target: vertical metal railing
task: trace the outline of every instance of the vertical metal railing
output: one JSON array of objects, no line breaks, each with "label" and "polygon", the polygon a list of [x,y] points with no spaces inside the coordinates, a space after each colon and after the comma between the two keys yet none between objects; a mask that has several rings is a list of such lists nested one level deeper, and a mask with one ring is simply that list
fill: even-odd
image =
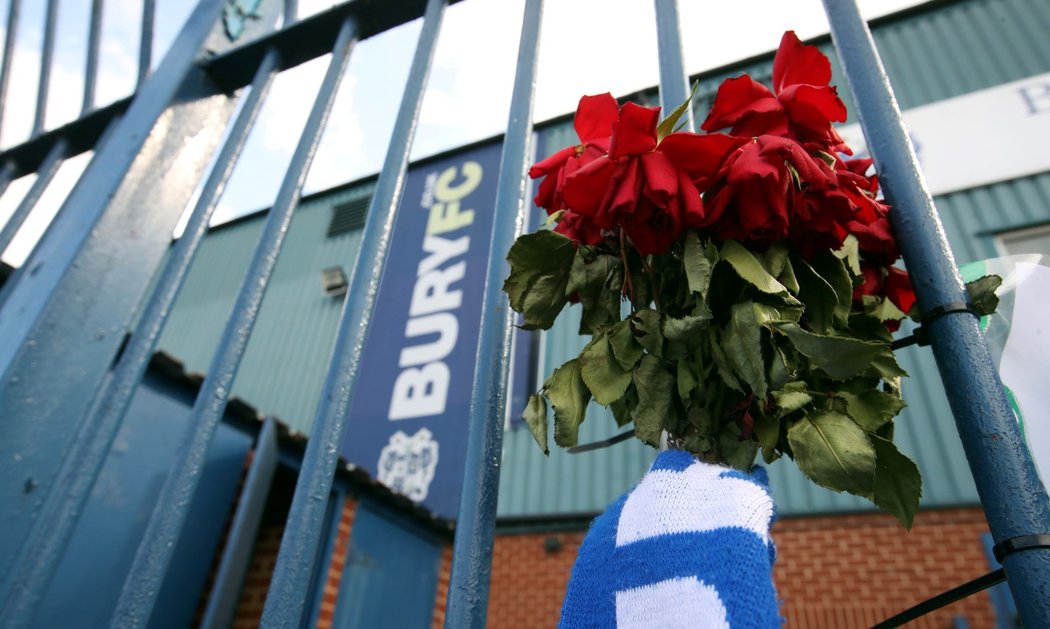
[{"label": "vertical metal railing", "polygon": [[44,34],[41,50],[41,61],[35,115],[31,135],[36,136],[44,130],[48,100],[51,72],[54,54],[55,34],[59,0],[48,0],[45,17]]},{"label": "vertical metal railing", "polygon": [[151,70],[152,58],[153,37],[155,25],[155,0],[143,0],[141,22],[139,49],[138,72],[136,89],[141,86],[148,76]]},{"label": "vertical metal railing", "polygon": [[542,0],[526,0],[511,106],[503,148],[495,202],[491,244],[485,279],[478,347],[470,407],[464,481],[456,527],[445,623],[446,628],[484,627],[486,620],[501,459],[514,314],[502,292],[502,283],[507,274],[505,253],[524,228],[529,161],[531,157],[532,123],[539,41],[543,9]]},{"label": "vertical metal railing", "polygon": [[82,116],[91,112],[95,105],[95,96],[98,72],[99,55],[102,19],[104,7],[104,0],[92,0],[88,31],[88,40],[85,58],[84,89],[81,112]]},{"label": "vertical metal railing", "polygon": [[277,73],[280,62],[280,54],[271,48],[264,58],[221,151],[179,239],[175,242],[168,260],[119,361],[115,366],[112,377],[103,384],[91,413],[79,427],[74,442],[78,446],[64,458],[55,483],[59,490],[50,494],[42,509],[39,525],[32,533],[15,565],[13,577],[17,584],[14,597],[0,609],[0,616],[8,618],[31,618],[39,605],[104,463],[138,385],[144,374],[161,332],[224,189]]},{"label": "vertical metal railing", "polygon": [[[27,541],[49,538],[37,534],[54,523],[40,517],[60,489],[54,484],[71,436],[85,429],[84,416],[123,340],[123,330],[149,280],[148,272],[159,262],[172,231],[234,106],[232,99],[212,85],[196,65],[201,45],[216,24],[222,0],[204,0],[190,16],[153,81],[141,87],[122,118],[112,113],[106,131],[97,136],[96,156],[62,207],[76,207],[75,213],[61,211],[26,264],[34,271],[12,278],[0,316],[5,332],[0,351],[0,401],[8,436],[3,443],[3,540],[0,545],[4,565],[19,569],[5,572],[0,590],[4,626],[31,625],[34,600],[43,593],[26,591],[22,577],[37,564],[15,561]],[[41,167],[46,171],[62,152],[66,136],[48,133],[29,142],[51,148]],[[158,133],[155,125],[163,117],[166,128]],[[199,138],[188,144],[182,134]],[[47,568],[55,570],[58,554]],[[170,109],[173,102],[181,104],[177,112]]]},{"label": "vertical metal railing", "polygon": [[176,460],[162,488],[143,539],[127,577],[113,619],[114,626],[141,627],[148,623],[153,607],[202,472],[208,449],[220,422],[235,377],[285,237],[304,182],[358,35],[357,21],[352,17],[346,17],[341,25],[328,68],[274,204],[269,212],[263,233],[235,302],[232,314],[198,395],[191,417],[192,432],[178,449]]},{"label": "vertical metal railing", "polygon": [[407,170],[408,160],[444,13],[445,0],[427,0],[424,20],[385,160],[370,205],[360,247],[349,278],[350,290],[345,298],[327,375],[301,468],[264,609],[262,625],[266,627],[293,627],[301,624],[322,530],[348,413],[356,388],[361,359],[376,302]]},{"label": "vertical metal railing", "polygon": [[8,9],[3,57],[0,61],[0,130],[3,123],[12,62],[16,43],[20,18],[20,12],[21,0],[10,0]]},{"label": "vertical metal railing", "polygon": [[[1020,434],[1018,424],[1004,394],[1003,387],[976,318],[964,309],[969,299],[903,123],[899,109],[872,38],[854,0],[823,0],[835,43],[887,199],[895,208],[891,216],[906,264],[913,279],[930,341],[995,543],[1028,539],[1050,533],[1050,501]],[[1050,547],[1028,547],[1022,552],[1007,553],[1002,561],[1023,625],[1033,627],[1045,626],[1050,618]]]}]

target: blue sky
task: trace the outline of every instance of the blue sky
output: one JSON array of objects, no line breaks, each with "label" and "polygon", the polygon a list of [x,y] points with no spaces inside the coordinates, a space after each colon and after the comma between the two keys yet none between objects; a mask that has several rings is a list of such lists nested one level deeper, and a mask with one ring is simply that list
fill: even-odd
[{"label": "blue sky", "polygon": [[[426,156],[502,132],[506,123],[524,0],[467,0],[447,9],[412,156]],[[619,96],[657,83],[655,27],[651,0],[547,0],[544,19],[535,109],[537,122],[571,111],[582,94],[610,91]],[[369,175],[381,165],[420,27],[418,20],[357,45],[304,191],[313,192]],[[687,70],[692,74],[775,48],[783,31],[794,28],[803,39],[828,31],[820,1],[746,0],[720,3],[679,0]],[[221,202],[215,221],[220,222],[270,205],[306,118],[310,103],[325,69],[327,57],[281,73]],[[90,0],[62,0],[45,128],[53,128],[78,117],[82,97],[83,71]],[[39,71],[39,54],[46,1],[24,0],[0,143],[4,148],[26,140],[31,129]],[[96,105],[104,105],[132,93],[136,74],[141,0],[106,0]],[[68,161],[3,259],[19,265],[89,160],[87,155]],[[153,62],[158,63],[192,7],[191,0],[157,0]],[[15,182],[0,199],[0,222],[12,211],[33,180],[31,176]],[[916,4],[916,0],[861,0],[861,9],[869,18]],[[300,18],[337,4],[333,0],[299,0]],[[7,0],[0,4],[3,20],[7,13]]]}]

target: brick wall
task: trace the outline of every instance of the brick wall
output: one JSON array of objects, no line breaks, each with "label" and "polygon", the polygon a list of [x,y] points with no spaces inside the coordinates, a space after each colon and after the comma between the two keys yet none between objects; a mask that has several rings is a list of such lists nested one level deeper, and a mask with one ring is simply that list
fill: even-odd
[{"label": "brick wall", "polygon": [[[561,606],[571,569],[584,535],[584,531],[560,532],[497,535],[495,541],[487,627],[491,629],[548,629],[557,625]],[[547,548],[560,543],[560,549],[552,550]]]},{"label": "brick wall", "polygon": [[432,629],[440,629],[444,626],[446,606],[450,580],[450,576],[452,553],[452,548],[451,544],[446,544],[442,551],[441,565],[439,570],[437,587],[436,588],[434,613],[432,623]]},{"label": "brick wall", "polygon": [[[988,529],[981,509],[921,511],[910,533],[903,531],[893,518],[879,514],[810,518],[783,519],[774,526],[773,535],[779,554],[773,573],[786,616],[793,627],[852,627],[869,626],[928,598],[990,571],[979,539]],[[972,629],[995,626],[989,595],[984,591],[914,622],[909,627],[950,628],[954,615],[964,615]]]},{"label": "brick wall", "polygon": [[259,531],[249,567],[242,590],[240,599],[232,625],[233,629],[251,629],[259,626],[271,577],[274,569],[283,531],[283,523],[264,523]]},{"label": "brick wall", "polygon": [[[921,511],[910,533],[905,531],[889,516],[874,514],[781,519],[772,531],[778,552],[774,576],[788,626],[794,629],[868,627],[925,599],[988,572],[979,536],[988,529],[980,509]],[[488,616],[489,628],[547,628],[556,626],[570,571],[584,533],[578,532],[503,534],[496,536]],[[951,628],[954,615],[964,615],[971,629],[994,628],[994,617],[987,593],[980,593],[917,621],[908,627]],[[544,547],[548,537],[561,543],[561,550],[551,551]]]},{"label": "brick wall", "polygon": [[327,629],[332,628],[341,579],[346,563],[351,531],[356,510],[356,501],[349,496],[344,504],[329,566],[317,622],[316,629]]}]

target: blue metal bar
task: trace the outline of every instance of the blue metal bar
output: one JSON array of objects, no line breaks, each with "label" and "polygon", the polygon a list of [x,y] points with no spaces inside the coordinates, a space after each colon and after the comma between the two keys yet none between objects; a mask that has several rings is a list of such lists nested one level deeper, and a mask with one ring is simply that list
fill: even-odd
[{"label": "blue metal bar", "polygon": [[322,552],[318,553],[319,557],[310,586],[307,597],[310,604],[304,616],[306,627],[316,627],[320,613],[325,593],[328,570],[331,565],[339,534],[339,527],[348,498],[343,488],[335,486],[329,498],[325,521],[321,534]]},{"label": "blue metal bar", "polygon": [[144,536],[125,581],[113,618],[113,625],[127,628],[142,627],[147,624],[198,483],[209,446],[220,422],[233,382],[299,198],[299,194],[318,144],[357,36],[356,21],[348,17],[342,25],[330,63],[273,207],[270,211],[260,241],[240,290],[222,339],[197,398],[191,417],[192,430],[180,448],[159,495]]},{"label": "blue metal bar", "polygon": [[303,461],[262,618],[263,627],[291,627],[300,625],[324,519],[325,511],[351,402],[356,390],[357,377],[404,184],[412,140],[416,128],[445,6],[444,0],[428,0],[422,28],[383,167],[372,198],[359,251],[349,278],[350,291],[344,304],[330,365]]},{"label": "blue metal bar", "polygon": [[[1021,437],[1015,416],[1006,400],[998,373],[974,316],[959,311],[936,318],[929,326],[929,336],[990,529],[997,543],[1018,536],[1050,532],[1050,502]],[[965,302],[969,300],[900,115],[900,111],[872,39],[855,3],[843,0],[823,0],[834,39],[885,194],[895,209],[890,215],[923,313],[953,302]],[[1024,626],[1044,627],[1050,617],[1050,549],[1042,548],[1007,555],[1002,562]]]},{"label": "blue metal bar", "polygon": [[[6,433],[0,443],[0,565],[11,567],[35,525],[67,451],[122,346],[126,332],[171,241],[171,234],[224,131],[236,101],[220,90],[198,66],[202,43],[213,32],[223,5],[222,0],[202,0],[188,20],[152,79],[139,91],[108,139],[99,142],[93,159],[16,279],[3,287],[6,295],[0,309],[0,400]],[[10,573],[2,574],[0,601],[10,596]],[[212,40],[221,50],[222,40]]]},{"label": "blue metal bar", "polygon": [[446,629],[483,628],[486,622],[502,445],[514,317],[502,291],[502,283],[509,271],[503,256],[524,228],[527,206],[528,162],[531,157],[532,121],[539,39],[543,7],[542,0],[527,0],[525,7],[511,107],[504,141],[496,196],[490,253],[486,273],[477,357],[470,408],[464,480],[455,535],[445,625]]},{"label": "blue metal bar", "polygon": [[205,629],[220,628],[232,626],[241,590],[252,556],[253,549],[277,466],[277,448],[276,423],[272,417],[266,420],[256,442],[250,467],[230,529],[227,543],[218,567],[206,610],[200,626]]},{"label": "blue metal bar", "polygon": [[87,419],[81,423],[74,441],[78,447],[64,458],[54,485],[41,511],[40,525],[32,531],[30,539],[23,545],[19,560],[14,563],[12,596],[0,609],[0,618],[30,621],[46,590],[87,500],[150,359],[168,316],[227,182],[270,88],[280,62],[278,52],[265,56],[245,100],[180,238],[173,247],[165,267],[113,374],[103,385]]},{"label": "blue metal bar", "polygon": [[88,40],[86,56],[84,90],[81,114],[82,116],[94,109],[99,57],[100,35],[104,0],[92,0],[92,5],[89,26]]},{"label": "blue metal bar", "polygon": [[0,231],[0,254],[5,251],[51,181],[60,168],[66,156],[67,144],[64,140],[59,140],[52,148],[37,172],[37,178],[14,212]]},{"label": "blue metal bar", "polygon": [[151,70],[153,40],[155,16],[155,0],[143,0],[139,54],[138,74],[136,86],[141,86],[149,75]]},{"label": "blue metal bar", "polygon": [[0,62],[0,130],[2,130],[2,124],[10,75],[10,70],[15,46],[17,39],[21,0],[9,0],[9,8],[6,25],[6,32],[3,56]]},{"label": "blue metal bar", "polygon": [[31,135],[35,136],[41,133],[44,128],[48,98],[50,77],[53,60],[53,56],[58,5],[58,0],[48,0],[45,20],[44,37],[42,44],[38,91],[34,121]]},{"label": "blue metal bar", "polygon": [[[687,74],[685,68],[677,0],[655,0],[655,4],[660,78],[660,98],[662,113],[665,117],[690,96]],[[693,107],[689,106],[682,120],[686,123],[685,129],[691,131],[695,130]]]}]

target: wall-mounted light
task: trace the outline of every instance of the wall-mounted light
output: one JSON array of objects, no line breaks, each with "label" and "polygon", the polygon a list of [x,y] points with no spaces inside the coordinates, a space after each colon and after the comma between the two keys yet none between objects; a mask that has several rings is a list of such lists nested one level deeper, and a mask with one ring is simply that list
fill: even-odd
[{"label": "wall-mounted light", "polygon": [[326,295],[331,296],[341,296],[346,294],[348,287],[348,281],[345,273],[341,266],[335,266],[324,269],[321,273],[321,277],[323,289]]}]

